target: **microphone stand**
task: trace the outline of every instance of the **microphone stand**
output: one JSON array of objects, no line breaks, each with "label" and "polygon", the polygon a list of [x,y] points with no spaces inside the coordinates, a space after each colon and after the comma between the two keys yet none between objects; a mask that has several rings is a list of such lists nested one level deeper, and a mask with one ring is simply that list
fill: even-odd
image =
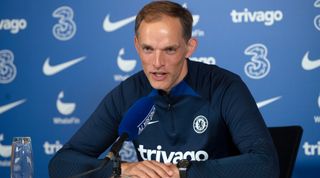
[{"label": "microphone stand", "polygon": [[112,160],[113,162],[113,167],[112,174],[112,178],[121,178],[121,159],[118,153],[115,157],[114,156]]},{"label": "microphone stand", "polygon": [[104,168],[108,163],[111,160],[119,159],[119,163],[117,163],[116,172],[118,174],[120,174],[116,176],[120,177],[121,173],[121,166],[120,162],[119,154],[118,154],[123,144],[123,142],[130,136],[126,133],[123,133],[115,142],[111,147],[110,151],[107,156],[106,156],[102,162],[99,167],[96,168],[79,174],[74,176],[68,177],[69,178],[77,178],[82,177],[86,175],[90,174]]}]

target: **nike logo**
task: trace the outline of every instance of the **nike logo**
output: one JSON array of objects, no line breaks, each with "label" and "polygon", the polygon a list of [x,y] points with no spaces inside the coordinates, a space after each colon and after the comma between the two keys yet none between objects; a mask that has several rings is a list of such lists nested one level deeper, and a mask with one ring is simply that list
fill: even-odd
[{"label": "nike logo", "polygon": [[158,121],[152,121],[148,122],[148,125],[154,124],[160,122]]},{"label": "nike logo", "polygon": [[262,101],[256,103],[258,108],[261,108],[267,105],[272,103],[277,100],[281,98],[281,96],[277,96],[279,97],[276,97]]},{"label": "nike logo", "polygon": [[304,70],[312,70],[318,67],[320,67],[320,59],[312,60],[310,60],[309,56],[309,52],[310,51],[306,52],[302,60],[302,63],[301,63]]},{"label": "nike logo", "polygon": [[43,73],[48,76],[51,76],[56,74],[68,68],[77,63],[78,63],[86,58],[84,55],[83,57],[81,57],[74,59],[71,60],[54,66],[49,64],[50,58],[48,58],[46,59],[44,64],[43,67]]},{"label": "nike logo", "polygon": [[[107,32],[112,32],[117,30],[129,24],[130,23],[135,21],[136,16],[132,16],[124,19],[113,22],[110,21],[110,14],[108,14],[105,18],[103,24],[103,29]],[[198,15],[193,15],[193,26],[194,26],[199,22],[200,16]]]},{"label": "nike logo", "polygon": [[11,103],[1,106],[0,107],[0,114],[1,114],[16,107],[21,104],[25,102],[26,100],[27,99],[24,99]]},{"label": "nike logo", "polygon": [[129,17],[115,22],[111,22],[110,19],[110,15],[108,14],[105,18],[103,23],[103,27],[106,32],[112,32],[117,30],[125,26],[134,21],[135,21],[136,16]]}]

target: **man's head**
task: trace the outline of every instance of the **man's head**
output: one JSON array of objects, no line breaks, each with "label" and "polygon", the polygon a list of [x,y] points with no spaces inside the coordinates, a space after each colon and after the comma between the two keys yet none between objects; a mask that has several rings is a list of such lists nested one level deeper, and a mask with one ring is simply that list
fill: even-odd
[{"label": "man's head", "polygon": [[149,22],[157,21],[162,19],[163,15],[164,15],[172,17],[177,18],[179,19],[182,26],[183,36],[186,41],[187,42],[191,37],[192,33],[192,29],[193,19],[192,15],[188,10],[184,8],[179,4],[173,2],[167,1],[155,1],[146,5],[141,9],[136,18],[135,23],[135,35],[138,36],[138,30],[142,21]]},{"label": "man's head", "polygon": [[168,92],[185,77],[188,71],[186,58],[190,57],[197,45],[197,41],[191,37],[192,31],[192,16],[190,12],[179,4],[167,1],[155,1],[144,6],[138,14],[136,19],[135,30],[135,46],[141,59],[144,71],[149,81],[153,88],[163,90]]}]

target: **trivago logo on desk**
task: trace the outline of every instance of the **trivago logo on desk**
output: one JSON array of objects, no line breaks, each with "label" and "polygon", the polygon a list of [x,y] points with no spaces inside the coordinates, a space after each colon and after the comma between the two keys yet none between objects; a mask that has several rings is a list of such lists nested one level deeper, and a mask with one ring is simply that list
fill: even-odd
[{"label": "trivago logo on desk", "polygon": [[156,150],[150,149],[146,149],[145,150],[144,145],[139,145],[139,146],[138,150],[142,159],[147,160],[151,160],[162,161],[165,163],[172,163],[177,164],[178,161],[182,159],[189,159],[193,161],[207,161],[209,156],[207,152],[202,150],[194,151],[187,151],[183,152],[181,151],[171,152],[170,151],[168,155],[167,152],[162,150],[162,146],[160,145],[157,146]]}]

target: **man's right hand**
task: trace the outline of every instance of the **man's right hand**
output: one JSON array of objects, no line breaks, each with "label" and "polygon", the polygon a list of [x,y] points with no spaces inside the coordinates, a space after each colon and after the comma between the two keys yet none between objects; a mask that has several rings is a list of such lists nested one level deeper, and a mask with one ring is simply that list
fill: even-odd
[{"label": "man's right hand", "polygon": [[151,160],[147,160],[145,161],[129,163],[121,163],[121,167],[122,175],[131,176],[129,177],[149,178],[179,178],[179,172],[177,167],[173,164],[166,164]]}]

